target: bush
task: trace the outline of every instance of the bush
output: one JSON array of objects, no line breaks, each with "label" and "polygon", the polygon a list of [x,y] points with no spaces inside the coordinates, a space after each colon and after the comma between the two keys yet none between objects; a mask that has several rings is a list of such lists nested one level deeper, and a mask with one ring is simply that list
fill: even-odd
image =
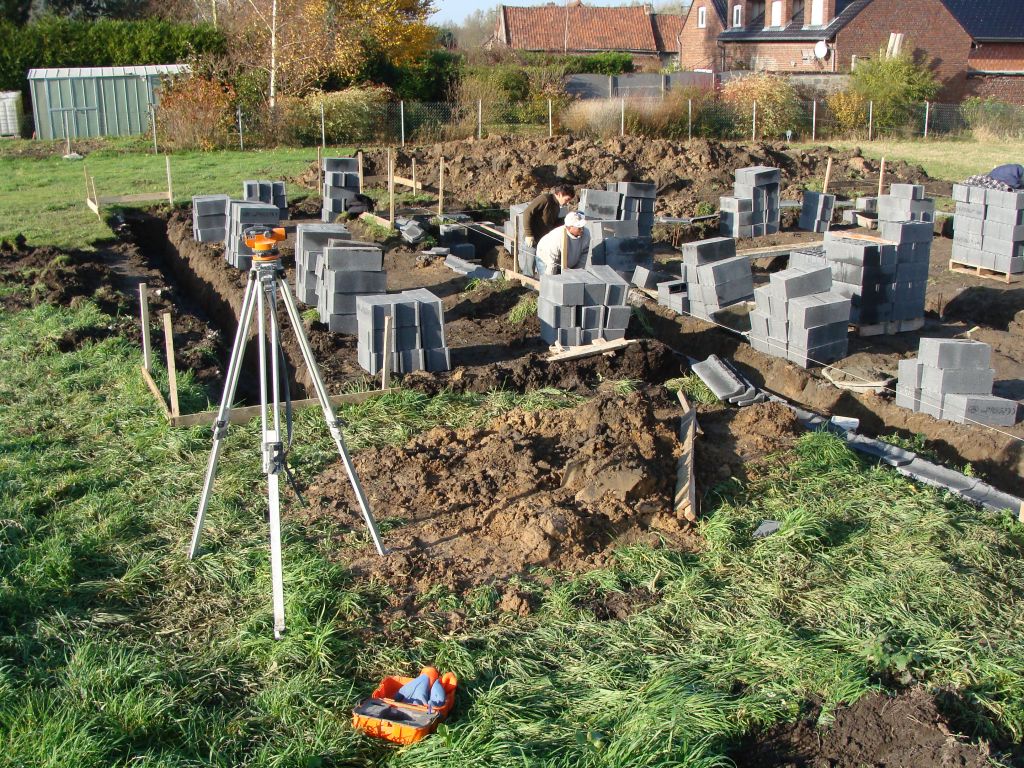
[{"label": "bush", "polygon": [[162,144],[171,149],[193,149],[208,150],[226,147],[233,126],[232,107],[235,97],[233,90],[225,84],[198,76],[171,79],[161,87],[157,123],[158,135]]},{"label": "bush", "polygon": [[[916,113],[924,102],[934,99],[941,87],[925,62],[917,63],[909,52],[887,57],[883,49],[875,59],[859,60],[852,74],[850,90],[860,95],[862,99],[873,103],[873,124],[875,134],[895,133],[917,124]],[[911,51],[913,46],[905,44]]]},{"label": "bush", "polygon": [[784,136],[787,130],[798,131],[803,118],[799,96],[789,79],[766,73],[756,73],[731,80],[722,88],[722,99],[733,111],[739,133],[747,132],[753,125],[753,103],[757,104],[757,138],[767,137],[776,138]]},{"label": "bush", "polygon": [[1017,139],[1024,137],[1024,108],[1000,100],[970,97],[962,105],[962,114],[967,127],[974,133],[976,138],[983,139],[989,138],[1004,139],[1008,138]]},{"label": "bush", "polygon": [[21,27],[0,19],[0,90],[27,90],[27,71],[34,68],[121,66],[179,63],[197,54],[222,55],[226,49],[226,40],[223,34],[209,24],[182,24],[152,19],[136,21],[77,21],[64,18],[48,17]]},{"label": "bush", "polygon": [[370,86],[326,93],[312,93],[301,99],[286,99],[281,106],[282,136],[293,142],[305,145],[319,144],[321,139],[320,108],[324,105],[324,125],[327,144],[339,145],[371,142],[381,138],[389,122],[388,118],[394,110],[391,104],[394,95],[388,88]]},{"label": "bush", "polygon": [[869,109],[868,102],[859,92],[849,90],[829,94],[826,101],[829,112],[833,119],[837,132],[848,135],[867,130]]}]

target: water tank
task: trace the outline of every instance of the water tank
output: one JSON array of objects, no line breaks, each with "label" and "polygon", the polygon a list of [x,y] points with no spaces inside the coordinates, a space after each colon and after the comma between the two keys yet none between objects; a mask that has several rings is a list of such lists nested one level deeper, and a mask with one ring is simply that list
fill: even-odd
[{"label": "water tank", "polygon": [[17,91],[0,92],[0,136],[20,136],[23,119],[22,93]]}]

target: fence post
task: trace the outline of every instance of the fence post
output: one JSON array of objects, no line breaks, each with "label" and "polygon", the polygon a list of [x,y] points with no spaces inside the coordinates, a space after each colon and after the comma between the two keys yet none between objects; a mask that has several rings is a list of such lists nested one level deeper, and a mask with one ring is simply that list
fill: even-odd
[{"label": "fence post", "polygon": [[478,127],[477,138],[480,139],[482,138],[482,99],[478,99]]},{"label": "fence post", "polygon": [[405,133],[404,110],[404,99],[400,103],[400,132],[401,146],[405,147]]},{"label": "fence post", "polygon": [[688,140],[692,140],[692,99],[688,99]]},{"label": "fence post", "polygon": [[812,102],[812,142],[816,142],[816,134],[817,112],[817,104],[816,99]]},{"label": "fence post", "polygon": [[237,119],[239,135],[239,139],[240,151],[244,151],[244,145],[243,128],[242,115],[240,106],[236,107],[237,115]]},{"label": "fence post", "polygon": [[924,126],[924,138],[928,137],[929,128],[930,110],[930,102],[926,101],[926,106]]},{"label": "fence post", "polygon": [[752,107],[752,141],[756,141],[757,115],[757,105],[755,100]]},{"label": "fence post", "polygon": [[611,74],[608,77],[608,98],[610,99],[614,97],[614,78]]},{"label": "fence post", "polygon": [[326,149],[325,115],[325,106],[323,101],[321,101],[320,108],[321,137],[321,147]]},{"label": "fence post", "polygon": [[155,106],[151,104],[149,108],[150,110],[153,145],[153,150],[154,154],[158,154],[157,134],[156,117],[156,111]]},{"label": "fence post", "polygon": [[148,294],[147,283],[141,282],[139,286],[140,307],[143,354],[143,367],[148,371],[152,371],[152,356],[150,336]]},{"label": "fence post", "polygon": [[625,133],[625,109],[624,98],[620,98],[620,137],[624,137]]},{"label": "fence post", "polygon": [[869,131],[868,136],[868,142],[872,141],[873,137],[873,99],[869,103],[869,123],[868,127]]},{"label": "fence post", "polygon": [[548,116],[549,138],[553,138],[553,117],[552,100],[548,98]]}]

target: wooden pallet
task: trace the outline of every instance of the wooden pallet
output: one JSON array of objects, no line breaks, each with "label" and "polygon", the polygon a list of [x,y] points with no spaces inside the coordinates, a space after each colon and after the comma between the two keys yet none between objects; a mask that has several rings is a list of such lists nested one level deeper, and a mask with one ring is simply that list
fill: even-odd
[{"label": "wooden pallet", "polygon": [[917,331],[922,329],[924,325],[924,317],[911,320],[896,321],[867,325],[859,325],[853,324],[852,329],[858,336],[865,337],[869,337],[883,335],[889,335]]},{"label": "wooden pallet", "polygon": [[953,272],[970,275],[981,278],[992,279],[1009,284],[1020,281],[1020,273],[1008,273],[956,261],[951,259],[949,263],[949,270]]}]

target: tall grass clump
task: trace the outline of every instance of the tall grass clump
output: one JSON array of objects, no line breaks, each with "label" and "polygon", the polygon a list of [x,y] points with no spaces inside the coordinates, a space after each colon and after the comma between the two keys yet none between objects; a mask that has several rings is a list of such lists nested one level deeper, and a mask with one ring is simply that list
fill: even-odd
[{"label": "tall grass clump", "polygon": [[722,101],[732,109],[736,117],[736,129],[742,136],[748,129],[753,130],[754,106],[756,102],[757,138],[780,138],[785,136],[787,130],[798,131],[804,119],[800,99],[795,88],[789,79],[769,73],[754,73],[731,80],[722,88]]}]

